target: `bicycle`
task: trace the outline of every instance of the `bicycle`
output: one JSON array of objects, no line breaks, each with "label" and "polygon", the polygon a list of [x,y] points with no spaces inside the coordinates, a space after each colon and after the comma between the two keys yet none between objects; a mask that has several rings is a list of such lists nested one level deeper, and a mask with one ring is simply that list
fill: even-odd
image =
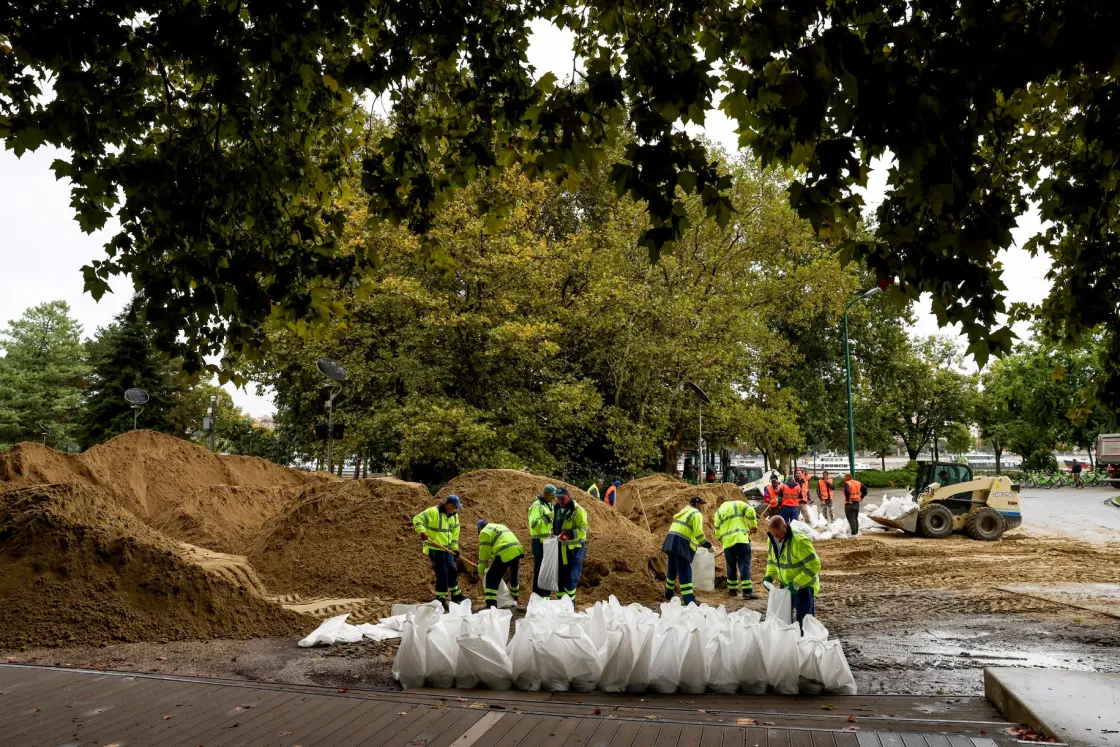
[{"label": "bicycle", "polygon": [[1101,470],[1095,470],[1082,474],[1082,480],[1085,486],[1098,486],[1107,484],[1107,477]]},{"label": "bicycle", "polygon": [[1041,488],[1052,489],[1060,487],[1064,487],[1066,483],[1060,474],[1056,474],[1052,472],[1035,474],[1035,479],[1037,487]]}]

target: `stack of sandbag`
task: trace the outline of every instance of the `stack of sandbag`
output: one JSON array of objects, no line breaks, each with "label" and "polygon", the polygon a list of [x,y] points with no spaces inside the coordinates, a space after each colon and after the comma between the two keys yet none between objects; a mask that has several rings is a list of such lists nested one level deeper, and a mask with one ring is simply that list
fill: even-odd
[{"label": "stack of sandbag", "polygon": [[799,691],[804,694],[818,694],[822,692],[847,695],[856,695],[857,689],[854,679],[839,641],[828,640],[829,634],[824,625],[811,615],[807,615],[802,622],[804,633],[798,642],[799,679]]},{"label": "stack of sandbag", "polygon": [[513,686],[512,665],[506,649],[512,615],[508,610],[488,609],[472,614],[469,599],[451,607],[447,614],[438,606],[421,606],[409,612],[402,626],[402,639],[393,667],[393,675],[404,688],[429,687],[447,688],[454,687],[472,689],[480,687],[505,690]]}]

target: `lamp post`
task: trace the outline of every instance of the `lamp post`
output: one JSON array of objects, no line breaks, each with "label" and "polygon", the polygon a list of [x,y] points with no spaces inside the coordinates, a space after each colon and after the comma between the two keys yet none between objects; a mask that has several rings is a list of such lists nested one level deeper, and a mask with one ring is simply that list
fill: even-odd
[{"label": "lamp post", "polygon": [[853,414],[850,353],[849,340],[848,313],[851,307],[860,300],[869,298],[881,292],[882,288],[877,286],[857,295],[849,301],[845,308],[843,316],[844,349],[845,353],[848,424],[848,438],[849,474],[855,475],[854,419]]}]

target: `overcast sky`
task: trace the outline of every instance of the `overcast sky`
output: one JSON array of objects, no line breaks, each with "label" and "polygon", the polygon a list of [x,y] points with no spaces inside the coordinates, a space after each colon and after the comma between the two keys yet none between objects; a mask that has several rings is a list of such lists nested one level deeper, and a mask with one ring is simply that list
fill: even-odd
[{"label": "overcast sky", "polygon": [[[58,299],[67,300],[88,337],[118,314],[131,298],[131,282],[119,277],[112,285],[114,292],[96,303],[84,291],[80,267],[103,255],[102,245],[116,231],[115,223],[93,236],[82,233],[72,215],[68,183],[55,181],[50,165],[61,153],[44,148],[17,159],[9,150],[0,151],[0,239],[3,243],[4,266],[0,276],[0,324],[19,317],[28,306]],[[1050,266],[1048,258],[1036,258],[1015,247],[1002,256],[1009,301],[1038,301],[1050,291],[1045,275]],[[569,38],[548,24],[537,24],[528,57],[540,75],[549,70],[562,80],[571,76],[572,60]],[[732,154],[738,146],[733,124],[720,112],[712,111],[702,131]],[[240,390],[227,386],[239,407],[255,417],[273,413],[272,396],[258,396],[254,387]],[[957,329],[939,330],[927,296],[917,307],[917,320],[912,329],[915,334],[957,334]],[[886,178],[885,167],[873,173],[865,198],[872,208],[881,200]],[[1039,230],[1038,215],[1025,216],[1014,236],[1017,248]]]}]

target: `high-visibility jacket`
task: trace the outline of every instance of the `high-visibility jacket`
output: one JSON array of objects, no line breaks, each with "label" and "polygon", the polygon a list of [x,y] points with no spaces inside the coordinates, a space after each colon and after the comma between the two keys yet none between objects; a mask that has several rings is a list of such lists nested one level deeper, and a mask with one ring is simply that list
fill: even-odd
[{"label": "high-visibility jacket", "polygon": [[806,588],[812,588],[814,594],[819,594],[820,587],[819,578],[821,564],[810,537],[789,529],[780,551],[773,536],[769,535],[769,548],[765,576],[770,579],[776,579],[787,585],[793,592]]},{"label": "high-visibility jacket", "polygon": [[449,550],[454,552],[459,550],[460,524],[458,514],[448,514],[441,510],[440,506],[432,506],[413,517],[412,523],[417,534],[426,533],[429,539],[424,544],[423,552],[429,556],[432,550],[440,550],[431,543],[436,543]]},{"label": "high-visibility jacket", "polygon": [[539,498],[528,509],[528,522],[531,540],[545,541],[552,535],[554,513],[554,505]]},{"label": "high-visibility jacket", "polygon": [[691,550],[695,552],[698,546],[707,542],[703,529],[703,515],[699,510],[691,506],[687,506],[674,516],[668,533],[679,535],[688,541]]},{"label": "high-visibility jacket", "polygon": [[817,495],[820,500],[825,501],[832,501],[834,489],[831,480],[818,479]]},{"label": "high-visibility jacket", "polygon": [[754,508],[744,501],[733,500],[725,502],[720,506],[715,515],[714,522],[714,527],[717,539],[725,550],[735,544],[750,543],[750,532],[757,527],[757,517]]},{"label": "high-visibility jacket", "polygon": [[478,565],[479,571],[488,566],[492,558],[497,558],[504,562],[508,562],[525,554],[523,547],[512,531],[504,525],[495,523],[488,523],[479,534],[479,558]]},{"label": "high-visibility jacket", "polygon": [[800,503],[802,499],[802,490],[798,487],[790,487],[787,485],[782,485],[780,490],[781,500],[781,504],[783,508],[790,507],[797,507]]},{"label": "high-visibility jacket", "polygon": [[763,492],[763,499],[772,507],[776,507],[780,504],[781,488],[781,484],[776,490],[771,486],[766,487]]},{"label": "high-visibility jacket", "polygon": [[603,502],[613,507],[617,490],[617,489],[613,484],[608,487],[605,494],[603,498]]},{"label": "high-visibility jacket", "polygon": [[569,538],[560,542],[562,562],[568,563],[569,550],[573,552],[586,545],[588,530],[587,511],[573,500],[566,506],[558,508],[555,514],[554,523],[554,530],[557,534],[564,533]]},{"label": "high-visibility jacket", "polygon": [[602,498],[598,485],[594,483],[587,490],[588,494],[597,500],[599,500]]},{"label": "high-visibility jacket", "polygon": [[859,481],[853,478],[844,483],[845,489],[845,503],[856,503],[860,502],[866,490]]}]

